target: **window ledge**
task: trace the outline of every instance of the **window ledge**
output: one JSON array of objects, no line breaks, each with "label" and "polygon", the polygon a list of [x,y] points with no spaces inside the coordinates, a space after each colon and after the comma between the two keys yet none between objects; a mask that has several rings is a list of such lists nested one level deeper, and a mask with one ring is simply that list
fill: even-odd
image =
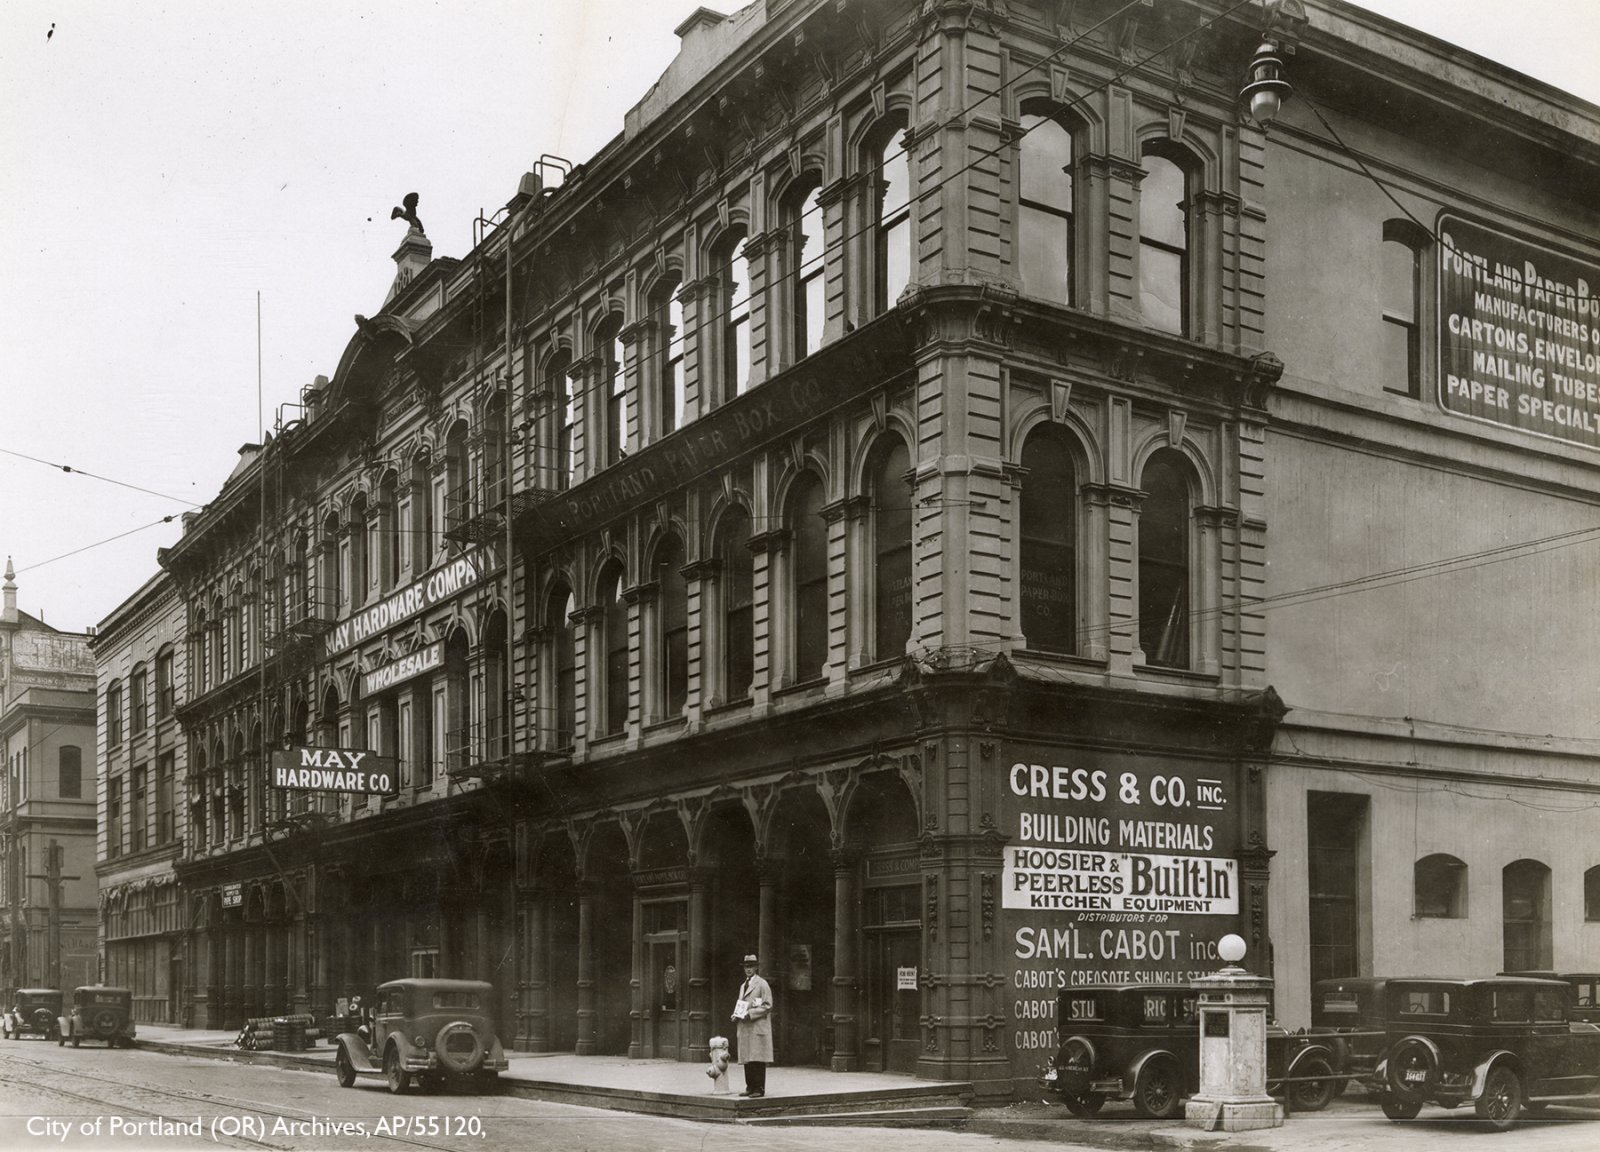
[{"label": "window ledge", "polygon": [[826,675],[793,684],[777,690],[772,693],[775,700],[788,698],[815,695],[821,695],[828,682]]},{"label": "window ledge", "polygon": [[752,703],[752,699],[748,696],[733,701],[727,702],[705,710],[704,714],[707,718],[716,717],[742,710],[748,709]]},{"label": "window ledge", "polygon": [[686,717],[680,715],[665,720],[657,721],[645,726],[643,730],[646,735],[665,731],[683,729],[687,723]]},{"label": "window ledge", "polygon": [[1029,648],[1018,649],[1017,655],[1024,656],[1029,660],[1044,664],[1095,671],[1103,671],[1109,662],[1106,658],[1096,658],[1073,653],[1056,652]]},{"label": "window ledge", "polygon": [[886,671],[890,671],[905,660],[905,656],[896,656],[864,663],[847,671],[847,678],[853,678],[880,675]]},{"label": "window ledge", "polygon": [[590,738],[588,744],[591,749],[604,749],[624,744],[628,738],[626,730],[618,732]]},{"label": "window ledge", "polygon": [[1194,670],[1142,664],[1134,666],[1134,671],[1137,676],[1176,683],[1186,683],[1204,685],[1213,685],[1221,682],[1220,674],[1198,672]]}]

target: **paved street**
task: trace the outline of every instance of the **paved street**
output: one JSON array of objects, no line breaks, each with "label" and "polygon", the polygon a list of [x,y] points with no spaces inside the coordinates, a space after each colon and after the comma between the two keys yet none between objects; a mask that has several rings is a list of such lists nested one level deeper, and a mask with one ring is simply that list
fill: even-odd
[{"label": "paved street", "polygon": [[[1600,1139],[1593,1113],[1557,1110],[1553,1119],[1526,1124],[1508,1136],[1492,1136],[1462,1116],[1431,1109],[1411,1125],[1392,1124],[1370,1106],[1346,1099],[1322,1115],[1295,1118],[1284,1129],[1226,1136],[1120,1118],[1115,1112],[1094,1123],[1069,1120],[1058,1110],[1035,1105],[980,1112],[964,1131],[841,1127],[756,1127],[664,1119],[501,1096],[453,1094],[393,1098],[375,1080],[341,1091],[328,1074],[149,1052],[59,1048],[43,1043],[17,1042],[0,1046],[0,1148],[161,1149],[203,1146],[323,1150],[408,1148],[514,1150],[537,1147],[555,1152],[620,1149],[630,1152],[798,1152],[876,1147],[887,1152],[1038,1152],[1044,1140],[1054,1147],[1126,1149],[1188,1147],[1253,1152],[1258,1149],[1407,1150],[1460,1141],[1503,1149],[1590,1150]],[[185,1123],[187,1130],[160,1127],[161,1121]]]}]

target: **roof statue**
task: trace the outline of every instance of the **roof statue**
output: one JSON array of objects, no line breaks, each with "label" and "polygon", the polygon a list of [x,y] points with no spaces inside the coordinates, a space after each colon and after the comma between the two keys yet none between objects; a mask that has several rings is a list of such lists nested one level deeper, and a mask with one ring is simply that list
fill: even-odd
[{"label": "roof statue", "polygon": [[403,207],[394,207],[391,212],[391,219],[405,219],[413,230],[425,235],[425,230],[416,211],[419,197],[417,192],[410,192],[402,200]]}]

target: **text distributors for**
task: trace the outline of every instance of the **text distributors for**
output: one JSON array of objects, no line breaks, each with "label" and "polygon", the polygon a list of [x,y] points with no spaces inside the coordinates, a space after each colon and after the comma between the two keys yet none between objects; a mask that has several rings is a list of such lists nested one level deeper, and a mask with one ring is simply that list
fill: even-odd
[{"label": "text distributors for", "polygon": [[1439,402],[1449,412],[1593,447],[1600,447],[1600,295],[1600,265],[1454,217],[1440,217],[1438,253],[1439,345]]},{"label": "text distributors for", "polygon": [[1057,993],[1091,984],[1184,984],[1219,967],[1215,941],[1237,928],[1241,905],[1237,816],[1231,773],[1216,764],[1149,760],[1116,753],[1084,753],[1073,764],[1050,763],[1064,755],[1060,749],[1019,749],[1007,775],[1005,827],[1009,835],[1000,876],[1004,931],[1011,956],[1011,1044],[1018,1067],[1042,1064],[1056,1050]]}]

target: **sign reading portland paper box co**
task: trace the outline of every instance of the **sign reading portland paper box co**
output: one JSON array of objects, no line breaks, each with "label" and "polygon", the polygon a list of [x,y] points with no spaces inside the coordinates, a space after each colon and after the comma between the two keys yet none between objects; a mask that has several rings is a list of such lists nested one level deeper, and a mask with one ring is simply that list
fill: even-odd
[{"label": "sign reading portland paper box co", "polygon": [[1010,962],[1008,976],[1014,1069],[1041,1065],[1055,1050],[1057,992],[1091,984],[1180,984],[1219,968],[1215,942],[1239,928],[1238,817],[1232,770],[1218,764],[1050,748],[1013,747],[1016,758],[1007,770],[1003,827],[1008,836],[1000,879],[1002,922]]},{"label": "sign reading portland paper box co", "polygon": [[480,551],[460,557],[385,599],[339,623],[326,635],[326,653],[331,656],[382,632],[446,600],[477,583],[485,575],[485,554]]},{"label": "sign reading portland paper box co", "polygon": [[1447,215],[1440,218],[1438,253],[1439,327],[1439,399],[1449,412],[1591,447],[1600,447],[1600,295],[1600,265],[1571,253],[1562,252]]}]

